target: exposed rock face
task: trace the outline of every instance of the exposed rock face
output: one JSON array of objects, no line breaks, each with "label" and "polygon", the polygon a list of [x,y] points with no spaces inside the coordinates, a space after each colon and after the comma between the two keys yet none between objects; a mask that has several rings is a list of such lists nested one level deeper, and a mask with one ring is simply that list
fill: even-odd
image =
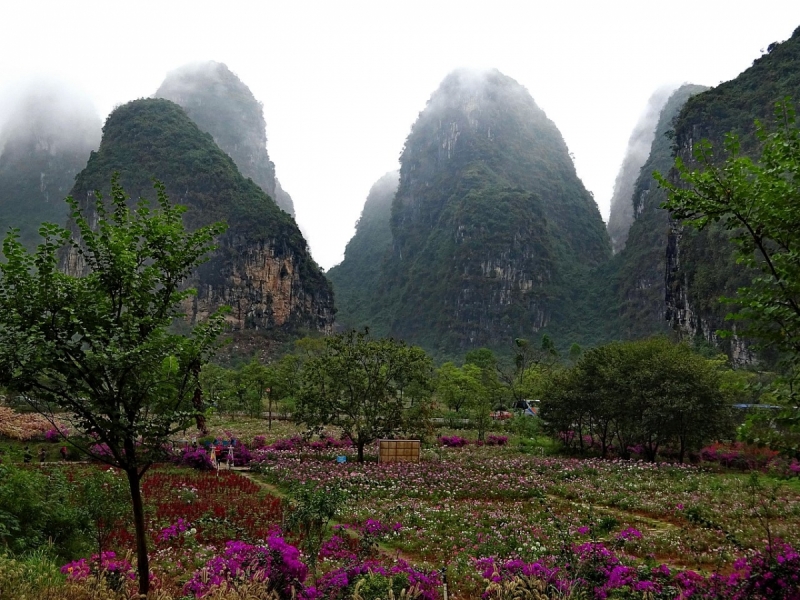
[{"label": "exposed rock face", "polygon": [[31,250],[39,243],[38,228],[45,221],[63,225],[67,217],[68,207],[64,201],[74,183],[74,176],[85,166],[91,151],[99,147],[101,131],[101,121],[90,101],[74,91],[54,82],[40,81],[30,86],[20,97],[0,128],[0,229],[4,234],[11,227],[19,227],[21,241]]},{"label": "exposed rock face", "polygon": [[[167,100],[138,100],[116,109],[107,120],[99,152],[93,153],[85,170],[78,175],[72,194],[90,214],[95,201],[94,189],[108,190],[112,171],[120,171],[122,185],[132,197],[153,198],[151,177],[163,181],[170,198],[190,207],[185,219],[190,229],[219,220],[226,220],[230,229],[219,239],[219,247],[188,283],[197,289],[198,295],[185,306],[190,321],[203,318],[223,304],[233,307],[228,319],[233,330],[256,330],[293,332],[300,328],[330,332],[334,317],[332,288],[310,256],[306,243],[292,218],[278,208],[257,185],[240,174],[229,157],[216,146],[210,136],[200,131],[179,106]],[[64,267],[70,272],[82,272],[78,256],[64,256]]]},{"label": "exposed rock face", "polygon": [[221,305],[231,306],[232,310],[226,321],[235,329],[274,329],[292,325],[299,317],[302,325],[310,325],[317,330],[330,334],[333,318],[333,312],[330,306],[315,307],[315,297],[305,293],[297,262],[292,254],[277,252],[275,239],[255,244],[242,239],[223,238],[221,251],[226,254],[238,255],[238,260],[223,265],[220,261],[212,260],[212,269],[218,269],[225,279],[222,284],[213,281],[208,282],[201,276],[196,279],[199,294],[186,305],[193,320],[204,319]]},{"label": "exposed rock face", "polygon": [[222,63],[210,61],[186,65],[169,73],[157,91],[155,97],[168,99],[180,105],[200,129],[211,134],[217,144],[232,158],[243,175],[252,179],[284,210],[294,216],[292,197],[280,187],[275,174],[275,165],[269,158],[267,150],[266,126],[261,103],[257,101],[248,87]]},{"label": "exposed rock face", "polygon": [[356,232],[346,247],[343,261],[329,270],[327,274],[335,289],[337,308],[337,323],[343,327],[360,329],[372,325],[372,332],[380,336],[389,332],[380,327],[386,324],[372,312],[377,308],[373,302],[380,280],[382,265],[392,245],[392,237],[390,224],[392,203],[398,186],[399,172],[393,171],[384,175],[371,187],[360,217],[356,225]]},{"label": "exposed rock face", "polygon": [[634,189],[642,167],[650,154],[660,116],[665,105],[672,92],[672,88],[659,88],[650,98],[644,111],[630,136],[627,150],[615,182],[613,194],[611,199],[610,214],[607,227],[610,237],[614,254],[619,253],[625,246],[629,229],[635,218],[633,205]]},{"label": "exposed rock face", "polygon": [[[725,350],[733,360],[743,364],[755,359],[747,341],[735,336],[721,341],[716,332],[721,329],[732,329],[732,323],[724,319],[733,307],[719,301],[719,297],[734,297],[737,289],[751,281],[753,274],[745,272],[735,261],[733,245],[729,243],[729,234],[720,225],[713,225],[700,232],[685,227],[672,221],[666,257],[666,315],[674,329],[686,338],[700,338]],[[687,102],[675,124],[675,140],[678,156],[690,166],[694,163],[693,148],[702,139],[709,139],[715,149],[714,158],[722,163],[726,158],[723,149],[724,135],[733,130],[740,136],[742,152],[754,157],[759,155],[759,143],[755,134],[754,120],[772,123],[774,103],[786,97],[800,100],[800,27],[787,42],[771,45],[769,53],[756,60],[753,65],[735,79],[694,97]]]},{"label": "exposed rock face", "polygon": [[482,72],[457,71],[445,78],[414,125],[402,153],[399,185],[391,211],[392,247],[381,267],[380,283],[371,298],[375,326],[446,357],[477,346],[506,347],[511,337],[535,335],[546,327],[564,325],[579,307],[565,300],[586,282],[585,271],[610,257],[609,240],[595,202],[578,179],[561,134],[522,86],[495,70]]},{"label": "exposed rock face", "polygon": [[668,213],[660,207],[667,197],[653,177],[653,171],[668,173],[674,161],[672,154],[672,140],[668,135],[680,110],[690,97],[707,89],[702,86],[684,84],[670,95],[659,114],[646,160],[640,167],[638,177],[630,187],[628,200],[633,220],[626,238],[627,244],[614,258],[609,268],[612,274],[614,288],[610,293],[616,297],[618,309],[618,337],[635,339],[668,331],[668,324],[665,318],[665,279],[666,255],[669,227]]}]

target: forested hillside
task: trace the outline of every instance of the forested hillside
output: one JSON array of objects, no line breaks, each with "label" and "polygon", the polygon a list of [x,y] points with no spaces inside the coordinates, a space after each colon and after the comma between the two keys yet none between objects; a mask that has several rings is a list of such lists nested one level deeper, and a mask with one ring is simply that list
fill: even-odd
[{"label": "forested hillside", "polygon": [[633,220],[626,237],[626,246],[614,258],[605,270],[610,285],[609,294],[616,300],[616,313],[608,317],[617,319],[612,338],[635,339],[654,334],[669,332],[669,325],[665,317],[665,275],[667,241],[669,232],[669,216],[666,210],[659,208],[666,199],[665,191],[659,187],[653,176],[654,171],[665,173],[669,171],[674,161],[672,153],[673,129],[677,115],[689,98],[709,88],[685,83],[670,95],[659,116],[648,157],[641,167],[628,199]]},{"label": "forested hillside", "polygon": [[337,309],[337,322],[341,325],[360,329],[365,326],[371,326],[375,334],[382,334],[387,332],[380,326],[387,323],[386,315],[380,315],[381,305],[374,301],[380,281],[381,267],[392,244],[390,221],[392,202],[397,190],[399,174],[396,170],[384,175],[371,187],[360,217],[356,225],[356,232],[347,245],[343,261],[329,270],[326,274],[334,287]]},{"label": "forested hillside", "polygon": [[[692,148],[703,138],[713,143],[715,160],[724,161],[723,142],[728,131],[740,135],[742,151],[752,156],[757,155],[759,143],[755,135],[754,121],[773,122],[774,103],[787,97],[800,102],[800,27],[790,39],[782,43],[770,45],[766,54],[754,61],[753,65],[736,78],[690,99],[680,114],[674,128],[676,152],[687,163],[692,164]],[[737,338],[722,340],[716,335],[716,330],[732,326],[724,318],[731,308],[720,302],[720,296],[733,296],[737,288],[749,281],[750,275],[735,264],[732,245],[727,242],[729,234],[719,226],[713,226],[699,233],[674,222],[668,245],[666,281],[666,309],[671,325],[686,337],[697,337],[725,348],[734,359],[740,362],[747,362],[753,359],[746,343]]]},{"label": "forested hillside", "polygon": [[249,88],[223,63],[211,61],[186,65],[169,73],[154,96],[171,100],[181,106],[200,129],[211,134],[215,141],[233,160],[242,174],[254,180],[283,210],[294,215],[294,207],[290,195],[282,189],[276,177],[274,163],[270,160],[267,150],[266,126],[262,105],[254,96]]},{"label": "forested hillside", "polygon": [[[121,183],[132,198],[154,198],[153,177],[163,182],[171,199],[189,207],[184,220],[192,228],[220,220],[227,221],[229,228],[219,241],[219,247],[209,262],[202,266],[192,284],[198,288],[198,294],[187,311],[191,319],[201,318],[222,304],[233,307],[228,319],[233,330],[293,331],[301,328],[329,332],[333,319],[333,297],[330,285],[310,255],[306,242],[292,217],[280,209],[253,181],[242,176],[231,159],[214,142],[211,135],[202,132],[178,105],[162,98],[133,101],[116,109],[106,121],[99,151],[92,154],[87,166],[77,177],[71,193],[90,213],[95,200],[93,190],[108,191],[112,172],[121,173]],[[84,269],[79,254],[64,256],[65,266],[73,273]]]},{"label": "forested hillside", "polygon": [[634,220],[633,202],[631,201],[636,183],[642,167],[649,156],[662,110],[674,90],[668,87],[661,87],[652,94],[629,139],[625,156],[615,181],[614,189],[610,204],[610,212],[607,227],[611,239],[613,252],[617,254],[625,247],[630,227]]},{"label": "forested hillside", "polygon": [[[379,284],[369,298],[370,305],[362,314],[369,315],[374,327],[444,355],[479,346],[506,347],[512,336],[534,337],[546,330],[557,331],[564,338],[593,335],[581,326],[592,319],[586,312],[588,271],[610,257],[609,240],[595,202],[579,180],[561,134],[520,84],[496,70],[477,72],[461,70],[447,76],[413,126],[402,153],[399,186],[391,209],[392,246],[381,266]],[[343,303],[343,315],[352,314],[353,308]],[[356,257],[350,248],[345,262]]]}]

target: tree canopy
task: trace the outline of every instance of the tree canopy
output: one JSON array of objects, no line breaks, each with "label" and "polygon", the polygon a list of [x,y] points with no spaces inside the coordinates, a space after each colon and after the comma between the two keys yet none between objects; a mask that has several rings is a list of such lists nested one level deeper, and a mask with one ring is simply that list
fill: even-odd
[{"label": "tree canopy", "polygon": [[569,446],[584,449],[586,435],[599,443],[601,455],[605,456],[613,444],[621,456],[628,457],[632,447],[639,445],[650,460],[654,460],[659,449],[668,444],[675,447],[682,462],[687,451],[698,448],[705,442],[731,433],[730,402],[724,389],[720,361],[707,359],[697,354],[686,344],[674,344],[663,337],[633,342],[617,342],[589,350],[580,357],[573,368],[556,371],[548,380],[543,394],[540,414],[550,432],[558,436]]},{"label": "tree canopy", "polygon": [[721,165],[715,164],[711,145],[707,142],[698,143],[694,154],[701,168],[690,170],[680,159],[676,159],[676,167],[685,185],[672,184],[661,176],[660,183],[669,191],[669,199],[664,205],[673,212],[674,217],[700,230],[717,221],[732,233],[731,239],[737,248],[737,262],[751,268],[756,275],[749,286],[740,287],[733,300],[741,308],[727,317],[745,323],[747,334],[800,356],[800,224],[800,132],[797,127],[793,105],[786,101],[778,104],[777,115],[782,126],[771,132],[759,124],[756,132],[763,145],[761,156],[757,162],[741,155],[738,136],[730,134],[724,146],[729,158]]},{"label": "tree canopy", "polygon": [[[191,297],[193,290],[182,288],[182,282],[203,262],[225,227],[220,224],[202,227],[189,234],[182,223],[184,207],[171,205],[161,184],[157,183],[158,209],[141,202],[134,210],[127,205],[128,197],[114,176],[108,207],[99,196],[95,207],[97,219],[94,227],[68,197],[79,235],[73,239],[66,229],[47,223],[40,230],[43,240],[34,254],[27,252],[13,229],[3,242],[4,263],[0,264],[0,383],[24,397],[39,411],[50,416],[58,409],[74,416],[72,425],[88,436],[82,450],[97,459],[124,470],[130,486],[136,532],[140,592],[146,593],[149,585],[146,535],[140,485],[141,477],[162,452],[163,445],[173,434],[187,427],[198,412],[197,399],[199,369],[215,349],[215,341],[222,328],[222,315],[216,314],[184,336],[171,332],[170,325],[182,316],[180,305]],[[88,273],[83,276],[67,275],[58,269],[59,251],[65,246],[70,247],[86,262]]]},{"label": "tree canopy", "polygon": [[296,410],[296,419],[314,429],[327,424],[338,426],[357,448],[359,461],[363,462],[365,445],[379,438],[416,428],[419,424],[412,418],[419,413],[418,407],[429,397],[432,387],[432,362],[423,350],[390,338],[370,339],[368,331],[360,332],[354,331],[325,338],[321,352],[308,360],[303,367],[301,384]]}]

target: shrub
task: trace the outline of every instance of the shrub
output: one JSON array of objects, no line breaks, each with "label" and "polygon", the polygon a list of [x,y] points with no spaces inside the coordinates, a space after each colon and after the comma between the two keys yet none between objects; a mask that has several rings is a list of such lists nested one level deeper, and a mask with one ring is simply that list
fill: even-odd
[{"label": "shrub", "polygon": [[460,436],[441,436],[439,439],[441,445],[448,447],[463,447],[469,444],[468,440]]},{"label": "shrub", "polygon": [[217,587],[238,581],[263,583],[267,590],[276,592],[278,598],[294,598],[303,588],[302,584],[308,572],[306,565],[300,561],[300,551],[280,537],[272,534],[266,541],[265,545],[253,545],[238,541],[228,541],[222,555],[210,559],[201,570],[195,572],[184,587],[184,593],[190,593],[197,597],[204,597]]},{"label": "shrub", "polygon": [[768,448],[763,448],[740,442],[732,443],[715,443],[701,450],[700,455],[702,461],[716,463],[726,467],[745,470],[760,469],[765,469],[778,457],[779,453]]},{"label": "shrub", "polygon": [[211,461],[210,457],[204,448],[200,448],[196,451],[189,448],[179,453],[172,456],[172,463],[182,466],[186,466],[200,470],[212,470],[215,468]]},{"label": "shrub", "polygon": [[491,446],[503,446],[507,445],[508,441],[508,437],[506,436],[491,434],[487,436],[486,445]]}]

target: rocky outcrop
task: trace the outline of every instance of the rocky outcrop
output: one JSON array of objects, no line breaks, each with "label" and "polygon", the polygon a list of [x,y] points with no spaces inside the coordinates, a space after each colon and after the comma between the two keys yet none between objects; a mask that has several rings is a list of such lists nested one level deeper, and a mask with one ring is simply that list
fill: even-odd
[{"label": "rocky outcrop", "polygon": [[[166,99],[137,100],[120,107],[111,114],[104,128],[104,136],[98,152],[93,153],[86,168],[78,176],[71,195],[80,200],[82,208],[91,213],[95,200],[94,190],[107,191],[113,171],[120,171],[122,186],[134,197],[153,198],[151,177],[162,181],[170,198],[189,207],[185,219],[190,229],[221,220],[228,222],[228,231],[219,238],[217,250],[186,284],[197,288],[197,296],[185,305],[188,320],[195,322],[223,305],[232,307],[228,319],[231,330],[291,333],[301,329],[330,332],[334,318],[332,287],[311,257],[306,243],[292,217],[282,211],[253,181],[242,176],[230,158],[220,150],[210,137],[199,130],[180,107]],[[63,258],[63,268],[73,272],[83,270],[78,256],[68,255]]]},{"label": "rocky outcrop", "polygon": [[[258,243],[227,236],[221,240],[221,253],[235,259],[226,261],[212,259],[210,269],[206,266],[192,283],[199,293],[186,304],[186,311],[192,321],[202,320],[223,304],[232,308],[226,319],[231,328],[237,330],[268,330],[303,327],[327,333],[331,333],[334,314],[331,302],[317,302],[317,294],[307,294],[296,258],[290,253],[277,251],[278,244],[275,239]],[[222,278],[202,277],[203,273],[208,270],[218,271]]]},{"label": "rocky outcrop", "polygon": [[231,157],[243,175],[250,178],[258,185],[285,211],[294,216],[293,202],[290,195],[281,188],[275,174],[275,164],[270,160],[267,150],[266,124],[261,103],[257,101],[248,87],[223,63],[210,61],[186,65],[169,73],[154,96],[170,100],[180,105],[201,130],[210,133],[219,147]]}]

